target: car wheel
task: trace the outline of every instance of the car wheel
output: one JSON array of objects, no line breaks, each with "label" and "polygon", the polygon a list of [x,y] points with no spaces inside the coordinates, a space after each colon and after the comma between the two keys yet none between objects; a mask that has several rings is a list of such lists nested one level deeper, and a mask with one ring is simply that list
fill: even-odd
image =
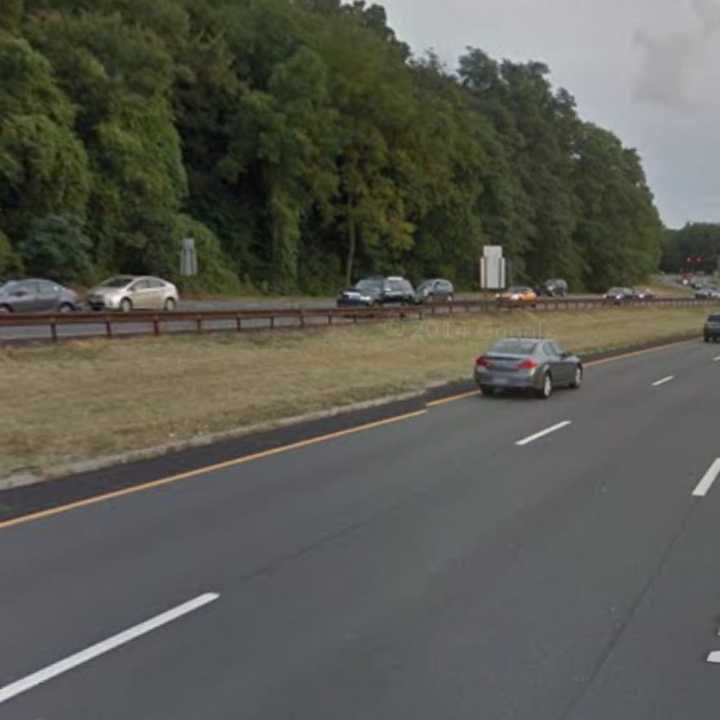
[{"label": "car wheel", "polygon": [[542,399],[548,399],[551,397],[553,390],[553,385],[552,378],[550,373],[546,373],[543,378],[543,383],[541,388],[537,392],[537,396]]},{"label": "car wheel", "polygon": [[481,385],[480,388],[481,392],[483,396],[490,397],[494,395],[495,393],[495,389],[490,386],[485,385]]},{"label": "car wheel", "polygon": [[176,306],[176,301],[172,298],[167,298],[165,301],[164,306],[164,310],[167,312],[171,312],[175,310]]},{"label": "car wheel", "polygon": [[60,313],[68,313],[73,311],[74,310],[73,306],[68,303],[64,303],[60,305],[58,309]]},{"label": "car wheel", "polygon": [[583,371],[582,366],[578,365],[575,370],[573,381],[571,382],[570,387],[573,389],[579,389],[581,386],[583,378]]},{"label": "car wheel", "polygon": [[0,305],[0,313],[5,313],[5,314],[13,312],[12,308],[8,305]]},{"label": "car wheel", "polygon": [[704,342],[709,344],[710,340],[709,336],[704,336]]},{"label": "car wheel", "polygon": [[132,302],[129,298],[125,298],[121,301],[120,306],[120,310],[125,313],[126,313],[130,312],[133,308]]}]

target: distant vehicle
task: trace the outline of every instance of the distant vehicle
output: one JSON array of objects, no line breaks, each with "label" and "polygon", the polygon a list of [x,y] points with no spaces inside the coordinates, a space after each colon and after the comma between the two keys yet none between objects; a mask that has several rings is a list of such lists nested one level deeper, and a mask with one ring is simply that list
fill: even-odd
[{"label": "distant vehicle", "polygon": [[646,289],[634,290],[635,295],[635,299],[640,300],[652,300],[656,297],[654,293],[649,289],[645,288]]},{"label": "distant vehicle", "polygon": [[411,283],[403,277],[394,276],[386,278],[383,293],[383,303],[395,303],[408,304],[414,302],[415,296],[415,291]]},{"label": "distant vehicle", "polygon": [[477,358],[474,373],[476,383],[485,395],[505,390],[522,390],[530,392],[545,400],[550,397],[555,387],[564,386],[579,389],[583,379],[583,367],[580,358],[567,352],[555,340],[534,338],[508,338],[498,342],[484,355]]},{"label": "distant vehicle", "polygon": [[637,297],[636,291],[631,288],[625,287],[614,287],[609,289],[605,295],[605,299],[616,304],[621,304],[635,300]]},{"label": "distant vehicle", "polygon": [[720,289],[713,287],[707,286],[699,289],[695,291],[694,297],[697,299],[720,299]]},{"label": "distant vehicle", "polygon": [[693,290],[698,290],[702,289],[705,285],[705,281],[699,278],[697,278],[692,280],[690,284]]},{"label": "distant vehicle", "polygon": [[75,292],[52,281],[43,279],[27,279],[25,280],[10,281],[0,285],[0,312],[8,313],[37,312],[69,312],[79,309],[80,305],[78,297]]},{"label": "distant vehicle", "polygon": [[416,289],[414,300],[416,304],[421,304],[427,301],[443,301],[452,302],[454,298],[454,286],[447,280],[438,278],[423,281]]},{"label": "distant vehicle", "polygon": [[498,301],[503,304],[529,305],[534,306],[537,300],[537,294],[532,288],[525,286],[512,286],[505,292],[496,296]]},{"label": "distant vehicle", "polygon": [[391,303],[399,303],[404,304],[414,302],[415,298],[415,292],[410,282],[401,277],[371,277],[360,280],[352,287],[342,291],[337,298],[337,307],[369,307]]},{"label": "distant vehicle", "polygon": [[566,297],[569,291],[568,284],[564,279],[549,279],[538,288],[537,293],[538,295],[542,295],[550,297]]},{"label": "distant vehicle", "polygon": [[112,277],[89,291],[86,300],[87,304],[94,310],[119,310],[123,312],[129,312],[133,310],[158,309],[172,311],[176,308],[179,300],[179,295],[175,285],[158,277],[121,275]]},{"label": "distant vehicle", "polygon": [[708,317],[704,325],[703,335],[706,343],[712,341],[717,343],[720,338],[720,314],[713,314]]}]

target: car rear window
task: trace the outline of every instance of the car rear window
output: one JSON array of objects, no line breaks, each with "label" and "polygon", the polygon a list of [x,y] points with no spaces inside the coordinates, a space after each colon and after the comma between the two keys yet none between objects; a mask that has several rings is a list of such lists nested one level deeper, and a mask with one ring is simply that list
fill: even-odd
[{"label": "car rear window", "polygon": [[497,354],[520,355],[529,355],[534,354],[538,344],[536,341],[519,339],[514,339],[510,340],[504,340],[497,343],[491,348],[491,353]]}]

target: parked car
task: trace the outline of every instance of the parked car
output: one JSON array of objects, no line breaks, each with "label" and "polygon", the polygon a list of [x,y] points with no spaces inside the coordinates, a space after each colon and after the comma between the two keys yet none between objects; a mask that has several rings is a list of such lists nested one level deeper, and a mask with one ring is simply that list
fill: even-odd
[{"label": "parked car", "polygon": [[428,301],[443,301],[452,302],[454,298],[454,286],[447,280],[437,278],[423,281],[416,289],[414,300],[416,304],[421,304]]},{"label": "parked car", "polygon": [[548,399],[556,387],[562,386],[577,388],[581,386],[583,378],[583,368],[581,360],[576,356],[566,352],[555,340],[535,338],[507,338],[496,343],[487,353],[476,360],[474,375],[476,383],[484,394],[490,394],[506,390],[520,390],[532,392],[541,398]]},{"label": "parked car", "polygon": [[713,314],[708,317],[704,325],[703,333],[705,342],[711,342],[709,341],[717,342],[720,338],[720,314]]},{"label": "parked car", "polygon": [[175,309],[179,300],[178,290],[174,284],[156,277],[120,275],[112,277],[91,290],[88,294],[86,300],[88,305],[94,310],[119,310],[125,312],[144,309],[161,309],[167,311],[171,311]]},{"label": "parked car", "polygon": [[532,288],[525,286],[512,286],[506,292],[496,296],[498,301],[503,304],[508,304],[529,305],[534,306],[537,300],[537,294]]},{"label": "parked car", "polygon": [[637,290],[633,290],[635,297],[635,299],[640,300],[652,300],[656,297],[654,293],[648,288]]},{"label": "parked car", "polygon": [[605,295],[605,299],[616,304],[621,304],[635,300],[637,297],[636,293],[632,288],[622,287],[614,287],[609,289]]},{"label": "parked car", "polygon": [[69,312],[79,309],[80,305],[77,294],[72,290],[52,281],[43,279],[26,279],[6,282],[0,286],[0,312]]},{"label": "parked car", "polygon": [[367,278],[359,281],[352,287],[342,291],[337,298],[337,306],[342,307],[370,307],[376,305],[395,303],[408,304],[415,301],[415,291],[411,283],[404,278],[395,276],[386,278],[381,276]]},{"label": "parked car", "polygon": [[697,290],[693,296],[697,299],[720,299],[720,289],[713,287],[703,287]]},{"label": "parked car", "polygon": [[556,278],[548,280],[539,287],[536,291],[537,294],[549,297],[566,297],[569,291],[568,284],[565,280]]}]

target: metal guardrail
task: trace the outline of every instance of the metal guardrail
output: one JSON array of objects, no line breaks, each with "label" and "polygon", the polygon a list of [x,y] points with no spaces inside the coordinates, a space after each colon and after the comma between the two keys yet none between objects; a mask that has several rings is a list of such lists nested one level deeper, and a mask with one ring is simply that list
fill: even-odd
[{"label": "metal guardrail", "polygon": [[[231,330],[241,331],[248,330],[302,329],[314,327],[377,321],[419,319],[477,312],[514,312],[520,310],[539,312],[588,310],[612,307],[637,307],[660,306],[674,307],[717,306],[719,301],[685,298],[660,298],[649,300],[624,302],[619,305],[602,298],[541,298],[531,305],[493,300],[457,300],[451,303],[439,302],[416,306],[383,307],[364,309],[342,308],[302,308],[156,312],[149,311],[117,312],[85,312],[46,314],[0,314],[0,329],[48,327],[47,337],[28,337],[27,340],[57,340],[84,337],[114,337],[119,334],[113,330],[123,325],[137,325],[135,334],[161,335],[164,331],[177,332]],[[97,326],[98,331],[81,335],[59,334],[58,328],[74,326]],[[24,338],[7,338],[13,341]]]}]

